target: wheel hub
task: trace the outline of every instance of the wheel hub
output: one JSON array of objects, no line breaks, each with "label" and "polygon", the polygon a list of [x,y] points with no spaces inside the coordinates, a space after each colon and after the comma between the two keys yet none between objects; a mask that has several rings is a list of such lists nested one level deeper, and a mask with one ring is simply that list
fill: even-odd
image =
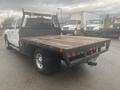
[{"label": "wheel hub", "polygon": [[36,64],[39,69],[43,69],[43,62],[42,55],[40,53],[36,55]]}]

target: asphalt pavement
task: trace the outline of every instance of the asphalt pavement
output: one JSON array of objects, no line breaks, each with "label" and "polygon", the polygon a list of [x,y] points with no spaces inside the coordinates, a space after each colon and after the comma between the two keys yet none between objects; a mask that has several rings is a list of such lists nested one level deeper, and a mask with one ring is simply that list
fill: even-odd
[{"label": "asphalt pavement", "polygon": [[70,69],[63,68],[62,70],[52,75],[44,75],[35,70],[33,66],[32,61],[31,59],[25,56],[14,50],[7,50],[5,47],[2,37],[0,37],[0,90],[120,90],[120,41],[118,40],[112,40],[110,50],[107,52],[99,56],[98,60],[97,58],[98,65],[96,66],[89,66],[86,64],[79,65],[79,67]]}]

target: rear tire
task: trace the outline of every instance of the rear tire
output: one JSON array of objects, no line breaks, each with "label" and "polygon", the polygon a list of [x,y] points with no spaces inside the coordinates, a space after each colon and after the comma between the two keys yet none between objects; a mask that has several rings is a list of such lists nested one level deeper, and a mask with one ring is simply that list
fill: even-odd
[{"label": "rear tire", "polygon": [[55,57],[57,56],[48,51],[41,51],[40,49],[36,49],[38,50],[35,50],[34,57],[34,62],[35,66],[37,69],[39,71],[46,74],[49,74],[59,70],[61,65],[60,60],[56,60],[60,58]]}]

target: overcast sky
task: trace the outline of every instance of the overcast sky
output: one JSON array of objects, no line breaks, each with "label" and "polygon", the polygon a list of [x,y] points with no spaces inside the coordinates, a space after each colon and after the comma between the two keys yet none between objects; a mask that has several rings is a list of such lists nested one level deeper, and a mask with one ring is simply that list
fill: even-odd
[{"label": "overcast sky", "polygon": [[21,8],[25,8],[27,10],[43,12],[52,13],[56,13],[57,9],[58,8],[62,8],[64,14],[65,13],[79,13],[81,11],[103,11],[105,13],[120,13],[120,0],[0,0],[0,17],[2,17],[2,19],[1,20],[8,15],[9,12],[10,15],[15,14],[20,14],[15,11],[21,12],[20,11],[23,9]]},{"label": "overcast sky", "polygon": [[116,12],[120,11],[119,9],[120,7],[120,0],[0,0],[0,9],[1,11],[6,10],[13,10],[20,11],[22,7],[23,8],[31,10],[38,10],[42,12],[56,12],[56,9],[59,7],[63,8],[63,11],[68,12],[78,12],[83,10],[88,11],[92,11],[96,10],[101,11],[106,11],[110,12],[114,13],[112,12]]}]

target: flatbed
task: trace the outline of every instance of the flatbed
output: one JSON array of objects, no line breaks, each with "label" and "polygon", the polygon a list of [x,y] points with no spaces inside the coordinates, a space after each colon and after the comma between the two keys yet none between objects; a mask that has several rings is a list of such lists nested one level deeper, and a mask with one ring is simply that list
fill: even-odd
[{"label": "flatbed", "polygon": [[74,36],[60,35],[55,35],[51,36],[44,36],[30,37],[20,39],[26,42],[28,42],[32,44],[37,44],[37,45],[41,44],[39,45],[49,46],[57,48],[65,49],[69,49],[81,47],[95,44],[100,43],[104,42],[109,41],[109,39],[101,38],[92,37],[80,36]]},{"label": "flatbed", "polygon": [[[32,45],[37,46],[41,48],[42,46],[42,49],[50,50],[51,52],[55,52],[60,54],[61,57],[59,58],[65,60],[68,66],[72,66],[75,65],[79,63],[89,63],[90,60],[94,58],[94,59],[98,57],[99,55],[100,54],[107,51],[109,47],[110,43],[110,40],[109,39],[101,38],[91,37],[79,36],[75,36],[59,35],[55,35],[51,36],[44,36],[30,37],[22,38],[21,41],[22,43]],[[81,56],[80,58],[81,52],[83,56]],[[71,55],[74,54],[76,55]]]}]

